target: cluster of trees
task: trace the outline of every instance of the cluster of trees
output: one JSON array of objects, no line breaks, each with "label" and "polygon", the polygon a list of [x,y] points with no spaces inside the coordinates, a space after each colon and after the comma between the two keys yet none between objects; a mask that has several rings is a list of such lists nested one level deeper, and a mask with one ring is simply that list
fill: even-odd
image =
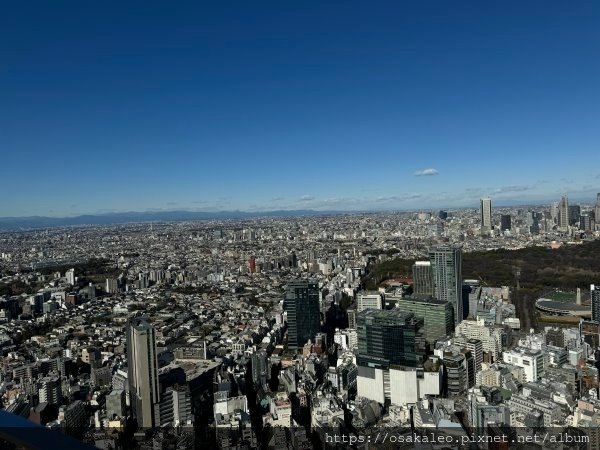
[{"label": "cluster of trees", "polygon": [[598,273],[600,273],[600,259],[598,255],[600,251],[600,241],[593,241],[583,244],[566,246],[556,249],[541,247],[534,247],[517,250],[498,250],[463,254],[463,278],[479,278],[491,285],[514,285],[517,271],[520,272],[519,279],[522,288],[534,291],[542,291],[552,287],[563,290],[572,290],[578,287],[582,288],[598,282]]},{"label": "cluster of trees", "polygon": [[20,280],[17,280],[10,283],[6,283],[0,284],[0,296],[7,296],[20,295],[24,293],[28,294],[32,294],[35,290],[35,286],[30,285]]},{"label": "cluster of trees", "polygon": [[75,274],[86,284],[91,281],[94,282],[102,282],[107,278],[113,278],[118,276],[121,271],[111,260],[104,258],[95,258],[93,257],[86,262],[72,265],[58,265],[39,269],[41,274],[48,275],[58,271],[62,274],[71,268],[75,269]]},{"label": "cluster of trees", "polygon": [[[600,271],[600,241],[593,241],[578,245],[567,245],[557,249],[542,247],[532,247],[516,250],[498,250],[463,253],[462,272],[463,278],[479,279],[491,286],[516,285],[516,271],[520,272],[520,284],[523,289],[533,292],[540,292],[550,288],[569,290],[600,282],[598,275]],[[373,265],[370,269],[366,280],[367,288],[372,288],[389,278],[411,276],[414,260],[397,258]]]}]

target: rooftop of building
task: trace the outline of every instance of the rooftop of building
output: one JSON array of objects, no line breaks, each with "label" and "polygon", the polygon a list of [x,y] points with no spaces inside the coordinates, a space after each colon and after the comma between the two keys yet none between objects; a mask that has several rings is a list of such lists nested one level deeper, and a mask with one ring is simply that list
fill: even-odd
[{"label": "rooftop of building", "polygon": [[414,294],[408,297],[404,297],[398,302],[401,303],[404,301],[408,302],[412,302],[423,303],[433,305],[444,305],[448,303],[448,302],[443,301],[426,294]]},{"label": "rooftop of building", "polygon": [[395,321],[404,322],[409,321],[415,317],[413,313],[408,313],[401,311],[397,308],[388,310],[370,309],[366,309],[362,311],[357,314],[357,318],[361,319],[365,319],[370,318],[381,320],[391,320]]}]

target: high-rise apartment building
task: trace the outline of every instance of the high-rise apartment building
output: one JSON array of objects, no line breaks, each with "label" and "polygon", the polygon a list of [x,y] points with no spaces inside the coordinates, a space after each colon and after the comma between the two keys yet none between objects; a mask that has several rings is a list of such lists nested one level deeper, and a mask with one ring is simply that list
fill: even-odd
[{"label": "high-rise apartment building", "polygon": [[288,347],[294,349],[300,349],[306,344],[309,339],[313,340],[315,336],[320,330],[320,308],[318,283],[314,280],[300,279],[288,283],[285,288],[284,309],[287,314],[288,338]]},{"label": "high-rise apartment building", "polygon": [[39,381],[39,388],[38,390],[39,400],[41,403],[46,402],[52,404],[59,405],[62,400],[62,391],[61,380],[59,376],[55,374],[53,374],[43,378]]},{"label": "high-rise apartment building", "polygon": [[111,294],[117,293],[118,291],[118,280],[113,278],[107,278],[106,280],[105,289],[106,293]]},{"label": "high-rise apartment building", "polygon": [[594,231],[595,229],[595,224],[594,213],[592,212],[585,212],[587,213],[583,213],[580,217],[580,221],[579,226],[582,231],[588,231],[586,232]]},{"label": "high-rise apartment building", "polygon": [[434,285],[432,269],[430,261],[416,261],[412,267],[413,277],[413,294],[434,295]]},{"label": "high-rise apartment building", "polygon": [[66,271],[65,275],[67,283],[71,285],[75,285],[75,279],[76,281],[75,274],[75,269],[73,268]]},{"label": "high-rise apartment building", "polygon": [[460,246],[455,245],[451,246],[441,246],[429,251],[434,283],[434,295],[438,300],[450,303],[454,310],[454,316],[455,324],[459,324],[463,319],[462,278],[461,266],[462,260],[462,251]]},{"label": "high-rise apartment building", "polygon": [[160,426],[166,426],[191,425],[193,421],[191,406],[191,397],[188,385],[176,385],[166,388],[161,397],[160,406]]},{"label": "high-rise apartment building", "polygon": [[144,318],[137,317],[130,320],[127,327],[127,344],[128,378],[131,406],[134,418],[137,419],[138,426],[151,428],[159,424],[159,412],[158,363],[156,349],[155,331],[151,324]]},{"label": "high-rise apartment building", "polygon": [[480,201],[481,226],[481,234],[490,234],[492,227],[492,213],[491,198],[482,198]]},{"label": "high-rise apartment building", "polygon": [[124,389],[113,389],[110,394],[106,396],[106,405],[107,417],[112,420],[114,416],[121,417],[125,417],[126,413],[126,395]]}]

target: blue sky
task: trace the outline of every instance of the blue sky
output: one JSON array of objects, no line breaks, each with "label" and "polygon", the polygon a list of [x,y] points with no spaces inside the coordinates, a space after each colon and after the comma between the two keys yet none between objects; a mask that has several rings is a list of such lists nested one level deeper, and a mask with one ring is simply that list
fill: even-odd
[{"label": "blue sky", "polygon": [[600,188],[600,5],[596,2],[511,1],[499,2],[351,2],[245,2],[100,2],[4,2],[0,18],[0,216],[52,215],[60,216],[112,211],[150,210],[401,209],[477,206],[479,197],[491,194],[495,204],[546,201],[567,192],[571,198],[592,199]]}]

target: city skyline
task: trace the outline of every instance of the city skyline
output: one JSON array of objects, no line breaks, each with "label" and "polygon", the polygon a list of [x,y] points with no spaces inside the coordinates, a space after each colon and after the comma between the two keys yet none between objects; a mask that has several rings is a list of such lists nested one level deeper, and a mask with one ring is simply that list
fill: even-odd
[{"label": "city skyline", "polygon": [[[480,205],[443,203],[414,205],[414,207],[381,207],[377,201],[365,201],[364,208],[355,207],[339,208],[334,206],[328,207],[301,208],[299,204],[275,209],[262,209],[192,208],[151,208],[144,210],[127,209],[121,210],[108,210],[70,214],[48,214],[17,216],[0,215],[0,229],[4,225],[11,225],[20,221],[31,222],[33,226],[52,226],[55,221],[61,227],[61,221],[75,220],[74,224],[102,224],[133,222],[185,220],[240,219],[267,216],[278,217],[327,214],[353,214],[388,213],[392,212],[406,213],[441,210],[466,210],[475,209],[481,211],[481,202],[484,198],[479,198]],[[542,207],[560,203],[563,193],[558,200],[554,198],[546,198],[535,201],[513,200],[494,202],[492,209],[492,217],[495,210],[504,210],[512,208],[531,207]],[[591,207],[593,212],[598,207],[599,201],[592,199],[600,197],[600,193],[596,193],[592,188],[593,194],[583,197],[570,197],[573,203]],[[486,196],[486,200],[496,200]],[[87,217],[92,222],[84,222]],[[79,219],[85,220],[80,223]]]},{"label": "city skyline", "polygon": [[[377,8],[343,8],[337,2],[315,5],[266,4],[210,5],[183,4],[177,9],[165,4],[144,7],[111,3],[92,6],[56,2],[31,9],[26,5],[11,4],[0,19],[4,38],[0,44],[5,69],[0,74],[2,99],[0,107],[3,178],[0,217],[63,216],[114,211],[179,210],[381,210],[468,206],[489,195],[496,204],[545,202],[568,192],[573,199],[590,197],[598,191],[598,118],[600,62],[592,58],[600,38],[597,26],[598,8],[595,4],[521,3],[490,5],[413,5],[386,3]],[[568,155],[569,172],[578,176],[565,176],[564,167]]]}]

